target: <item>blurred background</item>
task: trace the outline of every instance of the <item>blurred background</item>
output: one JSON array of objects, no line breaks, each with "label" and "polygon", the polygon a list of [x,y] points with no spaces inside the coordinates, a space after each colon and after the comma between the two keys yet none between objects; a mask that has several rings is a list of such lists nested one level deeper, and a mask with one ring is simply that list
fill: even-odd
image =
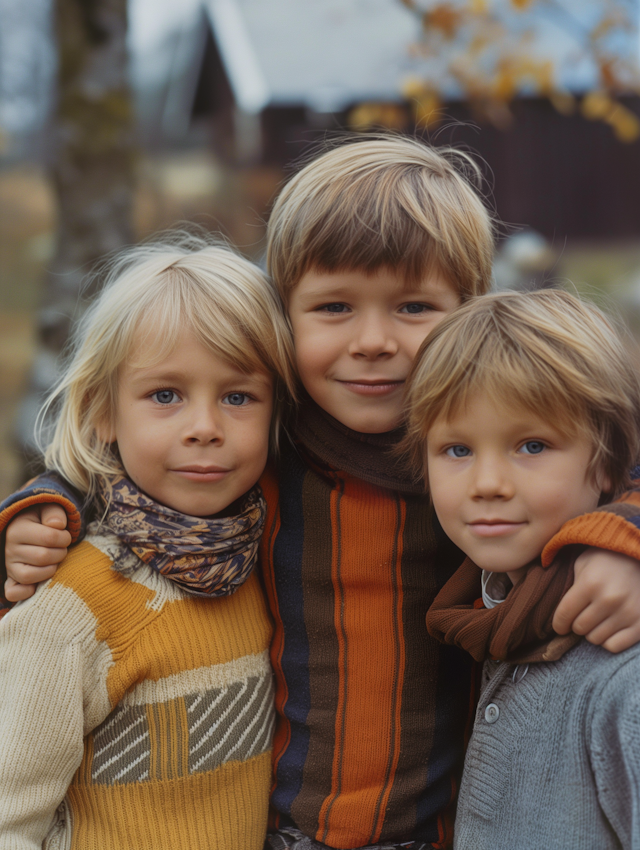
[{"label": "blurred background", "polygon": [[273,198],[298,159],[342,133],[384,129],[421,135],[433,144],[459,146],[475,155],[484,172],[486,197],[502,223],[495,273],[496,287],[570,286],[620,312],[636,336],[640,333],[640,0],[186,0],[0,0],[0,499],[22,482],[35,458],[32,421],[43,394],[55,379],[57,359],[74,320],[92,297],[85,275],[101,256],[179,222],[192,221],[213,232],[221,231],[250,258],[260,261],[264,250],[264,227]]}]

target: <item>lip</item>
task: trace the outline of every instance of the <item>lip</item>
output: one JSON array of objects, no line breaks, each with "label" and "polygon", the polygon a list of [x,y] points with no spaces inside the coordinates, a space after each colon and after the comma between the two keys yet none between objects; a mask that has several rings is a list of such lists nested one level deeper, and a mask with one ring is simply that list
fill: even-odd
[{"label": "lip", "polygon": [[509,536],[515,533],[525,526],[526,522],[517,522],[500,519],[494,520],[486,520],[482,519],[467,523],[467,525],[474,535],[481,537],[496,537]]},{"label": "lip", "polygon": [[338,382],[354,393],[361,395],[372,396],[381,396],[390,394],[404,385],[404,380],[396,380],[382,379],[380,380],[338,380]]},{"label": "lip", "polygon": [[199,465],[191,465],[173,469],[172,471],[182,477],[192,481],[203,482],[213,482],[221,480],[231,472],[230,468],[225,468],[214,465],[201,466]]}]

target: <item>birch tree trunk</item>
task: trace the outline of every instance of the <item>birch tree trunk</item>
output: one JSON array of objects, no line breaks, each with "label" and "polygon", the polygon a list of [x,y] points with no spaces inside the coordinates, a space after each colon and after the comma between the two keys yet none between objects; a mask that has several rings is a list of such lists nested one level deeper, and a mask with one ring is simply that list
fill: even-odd
[{"label": "birch tree trunk", "polygon": [[18,442],[28,461],[32,462],[38,455],[34,438],[34,420],[43,397],[55,382],[61,353],[68,342],[71,328],[92,295],[91,289],[82,289],[84,277],[99,258],[133,242],[132,213],[135,157],[132,96],[129,89],[126,37],[127,23],[126,0],[54,0],[54,28],[58,51],[57,99],[48,138],[48,170],[57,201],[56,253],[48,268],[44,299],[39,315],[37,352],[28,393],[18,419]]}]

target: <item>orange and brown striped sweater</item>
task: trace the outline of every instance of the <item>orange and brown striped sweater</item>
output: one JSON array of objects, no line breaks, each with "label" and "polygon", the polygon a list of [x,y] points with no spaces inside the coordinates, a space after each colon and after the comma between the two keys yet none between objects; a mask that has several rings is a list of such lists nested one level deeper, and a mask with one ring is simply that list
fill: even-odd
[{"label": "orange and brown striped sweater", "polygon": [[68,555],[53,579],[40,586],[33,598],[15,607],[0,624],[0,850],[39,850],[43,847],[90,850],[231,850],[262,850],[267,821],[273,723],[273,687],[268,655],[271,626],[258,578],[253,574],[233,595],[210,600],[190,596],[126,551],[115,536],[90,528],[90,535]]}]

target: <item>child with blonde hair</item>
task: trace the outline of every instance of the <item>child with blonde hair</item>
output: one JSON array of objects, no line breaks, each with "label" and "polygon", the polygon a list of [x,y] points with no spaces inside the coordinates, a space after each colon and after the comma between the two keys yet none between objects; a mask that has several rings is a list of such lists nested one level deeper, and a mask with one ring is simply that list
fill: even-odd
[{"label": "child with blonde hair", "polygon": [[455,828],[455,848],[611,850],[640,847],[640,689],[640,646],[613,655],[574,634],[557,635],[551,625],[556,606],[572,583],[575,551],[553,560],[563,536],[548,544],[562,527],[571,535],[571,526],[591,526],[594,545],[614,532],[631,551],[638,545],[638,494],[622,505],[610,502],[630,486],[629,472],[640,456],[640,385],[636,369],[615,330],[599,310],[562,291],[500,294],[472,301],[440,325],[423,346],[408,382],[408,444],[418,465],[424,469],[436,512],[446,534],[469,557],[438,594],[426,618],[431,635],[485,662],[483,684],[461,784]]},{"label": "child with blonde hair", "polygon": [[[490,289],[493,237],[491,217],[477,189],[479,170],[466,153],[430,147],[414,137],[361,136],[323,151],[284,185],[268,222],[268,267],[292,333],[300,400],[277,459],[260,480],[268,507],[260,555],[267,597],[274,623],[271,657],[276,687],[276,724],[269,846],[275,848],[448,848],[469,720],[475,703],[473,667],[469,654],[437,642],[426,632],[425,611],[464,557],[440,528],[423,485],[392,453],[403,436],[403,395],[413,359],[428,333],[461,303]],[[82,507],[60,480],[52,488],[38,479],[0,505],[0,530],[18,513],[7,529],[8,596],[17,599],[33,591],[27,585],[53,574],[66,546],[77,537],[76,522]],[[619,554],[594,550],[563,603],[566,630],[574,624],[611,649],[630,644],[640,635],[640,571],[636,562]],[[54,516],[56,500],[67,507],[70,534]],[[617,547],[614,534],[607,539],[608,549]]]},{"label": "child with blonde hair", "polygon": [[288,332],[277,301],[260,270],[225,247],[192,237],[134,248],[113,263],[105,288],[82,322],[74,352],[46,408],[58,410],[46,464],[100,508],[84,539],[30,599],[15,607],[0,623],[0,843],[2,850],[73,847],[125,850],[192,848],[261,850],[266,829],[274,716],[272,678],[268,655],[271,627],[255,565],[266,508],[257,482],[266,463],[271,432],[278,423],[273,407],[276,383],[292,388]]}]

